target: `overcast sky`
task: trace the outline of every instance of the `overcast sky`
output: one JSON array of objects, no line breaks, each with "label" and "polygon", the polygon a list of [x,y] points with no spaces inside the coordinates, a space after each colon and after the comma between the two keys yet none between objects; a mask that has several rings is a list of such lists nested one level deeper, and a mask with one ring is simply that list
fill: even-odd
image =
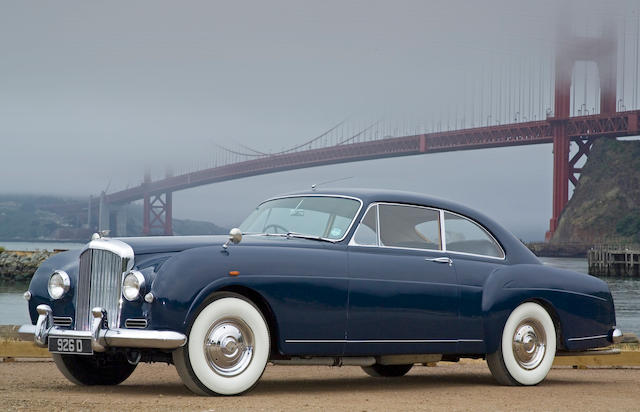
[{"label": "overcast sky", "polygon": [[[214,160],[218,143],[235,149],[245,144],[261,151],[275,152],[320,134],[345,118],[372,120],[382,118],[413,122],[417,128],[449,115],[466,112],[466,122],[508,120],[516,109],[500,107],[480,84],[498,86],[507,97],[507,73],[528,73],[537,80],[526,111],[531,118],[541,116],[550,104],[549,62],[553,52],[558,13],[569,13],[571,31],[597,35],[603,20],[623,21],[625,37],[637,41],[635,1],[580,1],[576,2],[495,0],[487,1],[270,1],[238,2],[188,1],[32,2],[0,0],[0,193],[38,193],[83,196],[139,184],[146,168],[157,178],[170,166],[176,171],[190,170]],[[242,179],[175,193],[174,217],[209,220],[224,226],[235,225],[262,199],[283,192],[308,188],[314,183],[352,176],[336,185],[403,189],[423,192],[468,204],[497,219],[525,240],[542,240],[551,214],[552,154],[550,145],[435,154],[328,166]],[[626,90],[627,107],[638,103],[637,92]],[[583,95],[587,106],[596,101],[594,95]]]}]

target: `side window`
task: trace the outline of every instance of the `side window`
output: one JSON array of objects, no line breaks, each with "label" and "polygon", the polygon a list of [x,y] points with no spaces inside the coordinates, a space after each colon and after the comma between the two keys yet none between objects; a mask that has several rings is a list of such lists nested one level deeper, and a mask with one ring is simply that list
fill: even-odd
[{"label": "side window", "polygon": [[503,258],[504,254],[501,248],[485,229],[468,219],[445,211],[445,224],[446,246],[448,251],[468,253],[499,258]]},{"label": "side window", "polygon": [[377,246],[377,210],[378,206],[377,205],[370,208],[369,209],[359,225],[353,237],[353,243],[366,246]]},{"label": "side window", "polygon": [[380,241],[382,246],[387,246],[434,250],[441,250],[439,215],[439,211],[427,208],[399,205],[389,205],[381,204],[379,207],[380,231]]}]

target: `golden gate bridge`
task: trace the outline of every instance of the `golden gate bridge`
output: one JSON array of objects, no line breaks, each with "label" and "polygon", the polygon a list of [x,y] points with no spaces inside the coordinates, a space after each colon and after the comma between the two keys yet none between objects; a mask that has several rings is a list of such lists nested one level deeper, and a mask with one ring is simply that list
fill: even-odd
[{"label": "golden gate bridge", "polygon": [[[343,121],[315,138],[276,152],[261,151],[244,145],[239,149],[222,147],[212,165],[199,170],[182,172],[153,181],[147,173],[142,183],[137,186],[91,198],[88,206],[89,221],[96,221],[99,230],[122,226],[123,220],[118,211],[122,205],[142,199],[144,207],[143,233],[172,235],[173,192],[209,184],[258,175],[317,166],[402,156],[500,147],[551,143],[553,147],[553,204],[547,239],[552,236],[557,227],[559,218],[569,199],[569,184],[577,185],[582,163],[596,139],[640,135],[640,113],[639,67],[640,43],[640,16],[638,14],[635,32],[610,26],[597,36],[576,36],[562,30],[554,55],[545,60],[532,58],[518,65],[500,65],[487,73],[482,83],[471,85],[471,96],[460,111],[448,111],[434,115],[428,125],[413,127],[405,122],[376,121],[356,129]],[[87,203],[58,208],[88,208]]]}]

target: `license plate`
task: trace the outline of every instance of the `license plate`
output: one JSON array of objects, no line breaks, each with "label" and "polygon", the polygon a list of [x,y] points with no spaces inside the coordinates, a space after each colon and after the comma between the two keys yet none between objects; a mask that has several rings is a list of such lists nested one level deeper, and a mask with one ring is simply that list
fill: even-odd
[{"label": "license plate", "polygon": [[86,355],[90,355],[94,353],[91,345],[91,338],[62,337],[50,336],[48,340],[48,348],[51,353],[71,354]]}]

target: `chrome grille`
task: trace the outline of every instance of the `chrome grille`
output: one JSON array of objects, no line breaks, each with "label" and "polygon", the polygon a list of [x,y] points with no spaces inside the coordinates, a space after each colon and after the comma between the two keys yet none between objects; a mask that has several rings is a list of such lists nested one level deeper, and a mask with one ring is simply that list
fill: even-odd
[{"label": "chrome grille", "polygon": [[118,255],[110,251],[98,249],[89,249],[81,254],[80,259],[78,282],[78,286],[76,294],[76,330],[90,330],[91,320],[91,308],[96,307],[101,307],[106,310],[110,329],[119,327],[122,275],[126,268],[126,261]]}]

